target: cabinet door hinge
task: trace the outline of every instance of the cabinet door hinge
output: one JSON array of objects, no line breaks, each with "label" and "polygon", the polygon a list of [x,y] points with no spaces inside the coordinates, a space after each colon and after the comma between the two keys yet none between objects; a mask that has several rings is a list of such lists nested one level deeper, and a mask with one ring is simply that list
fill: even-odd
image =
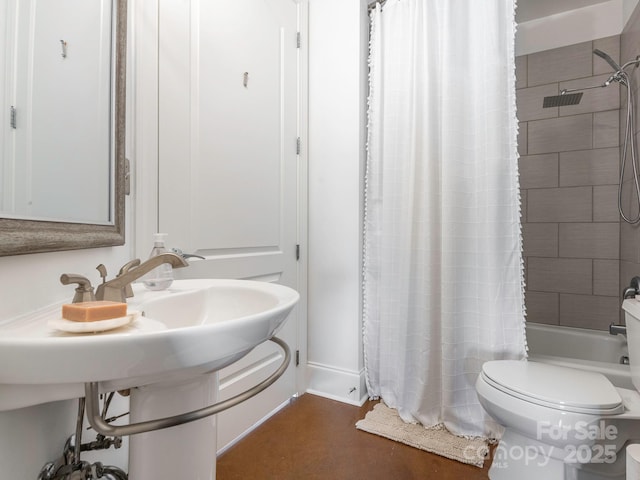
[{"label": "cabinet door hinge", "polygon": [[17,114],[15,106],[11,106],[10,109],[10,124],[11,128],[16,129],[17,127]]},{"label": "cabinet door hinge", "polygon": [[301,147],[301,141],[300,137],[297,137],[296,142],[296,154],[299,155],[300,155]]},{"label": "cabinet door hinge", "polygon": [[300,258],[300,246],[298,243],[296,246],[296,260],[299,260]]},{"label": "cabinet door hinge", "polygon": [[296,48],[301,48],[301,34],[302,33],[298,32],[296,34]]},{"label": "cabinet door hinge", "polygon": [[299,366],[300,362],[300,351],[298,350],[296,350],[295,355],[295,366]]}]

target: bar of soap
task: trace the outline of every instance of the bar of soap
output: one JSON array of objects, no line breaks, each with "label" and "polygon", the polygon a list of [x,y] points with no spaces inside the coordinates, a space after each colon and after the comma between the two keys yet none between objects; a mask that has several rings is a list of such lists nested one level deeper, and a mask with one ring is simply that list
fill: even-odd
[{"label": "bar of soap", "polygon": [[67,320],[79,322],[91,322],[123,317],[127,314],[127,303],[108,301],[94,301],[90,302],[85,302],[62,305],[62,317]]}]

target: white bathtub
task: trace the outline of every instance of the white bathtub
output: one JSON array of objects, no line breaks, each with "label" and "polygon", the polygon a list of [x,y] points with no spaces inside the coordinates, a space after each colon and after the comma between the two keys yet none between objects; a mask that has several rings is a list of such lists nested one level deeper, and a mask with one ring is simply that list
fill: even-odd
[{"label": "white bathtub", "polygon": [[594,371],[602,373],[616,386],[624,388],[634,389],[631,379],[629,365],[620,364],[621,357],[628,356],[626,338],[621,335],[612,336],[608,332],[569,327],[554,326],[527,322],[527,341],[529,349],[529,360]]}]

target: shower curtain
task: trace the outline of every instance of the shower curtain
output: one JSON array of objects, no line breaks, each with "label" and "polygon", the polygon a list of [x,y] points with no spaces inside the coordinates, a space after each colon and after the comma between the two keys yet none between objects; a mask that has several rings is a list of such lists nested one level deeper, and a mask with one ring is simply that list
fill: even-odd
[{"label": "shower curtain", "polygon": [[526,356],[517,156],[517,122],[515,114],[514,0],[388,0],[382,8],[378,4],[371,15],[369,129],[365,203],[364,250],[364,340],[368,395],[381,398],[407,422],[419,422],[426,426],[441,424],[456,435],[499,437],[502,429],[487,416],[477,400],[474,384],[484,362],[493,359],[522,358]]}]

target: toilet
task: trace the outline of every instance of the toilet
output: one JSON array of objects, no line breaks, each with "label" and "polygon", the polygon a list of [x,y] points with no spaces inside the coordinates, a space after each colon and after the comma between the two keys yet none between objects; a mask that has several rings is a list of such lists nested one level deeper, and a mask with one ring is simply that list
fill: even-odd
[{"label": "toilet", "polygon": [[492,454],[492,465],[489,472],[490,480],[624,480],[626,466],[625,449],[628,444],[640,443],[640,334],[640,300],[628,299],[622,303],[625,314],[632,378],[635,390],[615,387],[603,374],[537,362],[504,360],[486,362],[476,382],[476,389],[481,406],[504,428],[504,434]]}]

